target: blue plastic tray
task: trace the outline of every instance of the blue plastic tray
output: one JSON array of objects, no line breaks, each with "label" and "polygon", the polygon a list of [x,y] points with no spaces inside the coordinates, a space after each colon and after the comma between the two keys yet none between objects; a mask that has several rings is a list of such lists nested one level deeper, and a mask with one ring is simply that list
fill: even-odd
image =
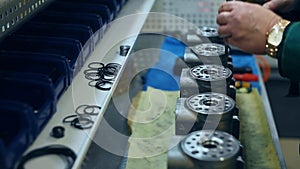
[{"label": "blue plastic tray", "polygon": [[44,57],[43,58],[44,54],[35,53],[13,52],[5,52],[1,51],[0,54],[0,71],[12,72],[19,73],[30,73],[43,74],[50,78],[55,88],[56,94],[56,98],[59,98],[67,88],[69,86],[70,72],[66,64],[62,62],[54,57]]},{"label": "blue plastic tray", "polygon": [[37,36],[17,35],[13,35],[8,37],[0,44],[0,50],[21,51],[32,52],[47,53],[65,56],[68,60],[73,72],[74,76],[82,66],[83,64],[81,49],[82,49],[81,43],[77,40],[72,39],[68,38],[63,38],[47,37]]},{"label": "blue plastic tray", "polygon": [[21,27],[20,29],[15,32],[14,33],[14,34],[19,35],[27,35],[40,36],[55,37],[59,38],[59,37],[75,39],[80,41],[82,46],[83,60],[86,60],[89,55],[91,54],[94,49],[96,43],[93,38],[93,33],[90,27],[83,25],[69,24],[53,23],[33,22],[29,22]]},{"label": "blue plastic tray", "polygon": [[47,11],[56,11],[60,12],[77,13],[82,13],[95,14],[100,15],[104,24],[108,24],[114,18],[111,18],[111,12],[109,8],[105,5],[100,4],[84,3],[73,2],[61,1],[55,1],[46,8]]},{"label": "blue plastic tray", "polygon": [[121,7],[119,3],[115,0],[60,0],[62,1],[75,2],[86,3],[101,4],[106,5],[110,10],[112,14],[112,18],[114,19],[119,11],[120,11]]},{"label": "blue plastic tray", "polygon": [[21,158],[23,153],[34,140],[38,133],[37,129],[34,125],[36,122],[33,111],[32,107],[28,105],[21,102],[10,100],[6,100],[0,99],[0,169],[12,169],[15,163]]},{"label": "blue plastic tray", "polygon": [[33,108],[37,121],[36,125],[40,132],[44,126],[55,112],[56,110],[56,103],[55,90],[53,85],[50,79],[46,76],[41,74],[27,73],[14,73],[0,72],[0,99],[4,99],[17,101],[22,102],[29,105]]},{"label": "blue plastic tray", "polygon": [[88,26],[92,29],[95,40],[97,42],[101,39],[102,35],[100,32],[101,28],[102,28],[103,24],[102,18],[97,15],[93,14],[81,13],[69,13],[65,12],[49,11],[43,11],[30,20],[34,22],[37,21],[47,23],[54,23],[71,24],[75,24]]}]

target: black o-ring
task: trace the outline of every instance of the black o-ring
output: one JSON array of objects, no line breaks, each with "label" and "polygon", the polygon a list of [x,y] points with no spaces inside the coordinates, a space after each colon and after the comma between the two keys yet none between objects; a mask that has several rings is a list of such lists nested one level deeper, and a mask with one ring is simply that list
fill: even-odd
[{"label": "black o-ring", "polygon": [[118,69],[114,68],[105,68],[107,69],[103,69],[103,71],[104,75],[111,76],[115,76],[117,72]]},{"label": "black o-ring", "polygon": [[69,121],[68,119],[71,118],[75,118],[79,115],[68,115],[70,116],[66,116],[62,121],[64,123],[70,123],[75,119],[73,119]]},{"label": "black o-ring", "polygon": [[[92,62],[88,64],[88,68],[93,69],[97,69],[105,66],[103,63],[99,62]],[[93,65],[97,65],[97,64],[101,66],[97,67],[93,67]]]},{"label": "black o-ring", "polygon": [[31,151],[21,158],[21,159],[17,167],[17,169],[24,169],[25,164],[30,160],[35,158],[47,155],[62,155],[68,157],[72,159],[72,163],[68,166],[68,168],[72,168],[73,165],[77,157],[77,156],[73,150],[63,145],[51,145],[36,149],[35,149]]},{"label": "black o-ring", "polygon": [[88,81],[89,80],[95,81],[103,79],[104,78],[98,75],[99,74],[91,75],[86,74],[85,77]]},{"label": "black o-ring", "polygon": [[[81,118],[76,118],[71,122],[71,126],[75,127],[75,128],[83,130],[84,129],[88,129],[92,127],[94,122],[94,121],[91,120],[87,118],[83,117]],[[90,124],[92,125],[87,126],[83,126],[81,122],[81,121],[85,121],[88,122],[87,125]]]},{"label": "black o-ring", "polygon": [[[98,81],[89,81],[88,85],[91,87],[96,87],[96,85]],[[96,84],[91,84],[94,83]]]},{"label": "black o-ring", "polygon": [[104,78],[101,79],[104,81],[114,81],[116,77],[117,76],[106,76],[105,74]]},{"label": "black o-ring", "polygon": [[[113,84],[111,81],[98,81],[95,86],[97,89],[101,90],[106,91],[110,90]],[[108,87],[101,87],[107,84],[111,85]]]},{"label": "black o-ring", "polygon": [[115,63],[108,63],[108,65],[107,63],[105,67],[114,67],[118,68],[122,65],[121,64]]},{"label": "black o-ring", "polygon": [[94,74],[98,73],[98,69],[86,69],[86,71],[85,69],[83,73],[85,74],[96,73]]},{"label": "black o-ring", "polygon": [[[83,109],[85,110],[83,110],[85,114],[92,115],[98,115],[99,113],[99,112],[101,109],[101,107],[96,105],[88,105]],[[88,112],[87,108],[88,109],[91,108],[94,110],[92,112]],[[94,112],[95,108],[96,109],[100,110],[98,111],[95,113]]]},{"label": "black o-ring", "polygon": [[84,109],[86,108],[83,108],[82,113],[79,112],[79,109],[83,107],[86,107],[89,105],[85,104],[83,105],[81,105],[76,108],[75,113],[78,115],[84,115],[85,114]]}]

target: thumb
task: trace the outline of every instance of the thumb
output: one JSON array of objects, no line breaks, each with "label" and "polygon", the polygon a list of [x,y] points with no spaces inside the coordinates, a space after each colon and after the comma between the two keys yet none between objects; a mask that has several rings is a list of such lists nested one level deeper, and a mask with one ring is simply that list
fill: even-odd
[{"label": "thumb", "polygon": [[292,5],[287,1],[277,0],[272,0],[270,1],[269,1],[263,4],[263,8],[264,7],[273,11],[279,10],[281,11],[285,11],[289,9],[290,8],[288,7]]},{"label": "thumb", "polygon": [[276,4],[276,2],[274,6],[274,1],[269,1],[265,3],[264,2],[263,7],[267,9],[274,10],[277,8]]}]

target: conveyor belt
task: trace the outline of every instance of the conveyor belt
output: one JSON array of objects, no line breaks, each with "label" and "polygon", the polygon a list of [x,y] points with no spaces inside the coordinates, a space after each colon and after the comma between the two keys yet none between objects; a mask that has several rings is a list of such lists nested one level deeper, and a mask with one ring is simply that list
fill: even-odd
[{"label": "conveyor belt", "polygon": [[[148,120],[156,117],[158,118],[150,123],[144,124],[136,122],[129,122],[132,132],[131,138],[129,140],[130,145],[129,150],[129,160],[128,158],[126,169],[154,169],[167,169],[167,154],[166,152],[169,145],[167,143],[174,133],[174,128],[175,119],[174,115],[176,99],[178,96],[178,92],[168,92],[150,88],[149,89],[138,94],[134,100],[135,109],[130,111],[129,114],[130,119],[137,120]],[[246,169],[281,169],[279,160],[270,131],[261,98],[256,89],[254,89],[250,94],[237,94],[237,104],[240,108],[240,112],[239,116],[241,121],[241,141],[244,146]],[[153,108],[149,110],[151,103],[167,103],[163,108],[156,104],[159,108],[155,109]],[[152,93],[158,93],[167,97],[161,99],[150,97]],[[158,116],[154,113],[161,109],[162,115]],[[152,140],[149,136],[158,136],[158,139]],[[153,112],[151,113],[144,114],[145,112],[140,110],[148,110]],[[146,138],[145,140],[139,141],[135,138]],[[157,135],[164,133],[162,137]]]}]

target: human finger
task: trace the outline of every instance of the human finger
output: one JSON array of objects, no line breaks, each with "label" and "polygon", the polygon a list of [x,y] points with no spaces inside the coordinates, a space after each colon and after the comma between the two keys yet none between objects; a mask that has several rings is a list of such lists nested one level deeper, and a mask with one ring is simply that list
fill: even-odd
[{"label": "human finger", "polygon": [[271,1],[267,1],[269,2],[264,3],[262,6],[267,9],[274,10],[275,8],[273,4],[275,4]]},{"label": "human finger", "polygon": [[228,37],[224,38],[225,45],[226,44],[231,44],[230,40],[231,41],[230,39],[232,38],[229,37]]},{"label": "human finger", "polygon": [[227,11],[231,11],[233,9],[231,3],[227,2],[223,3],[222,3],[219,8],[218,10],[218,14],[219,13]]},{"label": "human finger", "polygon": [[292,8],[290,6],[292,5],[292,1],[280,0],[272,0],[270,1],[269,1],[263,4],[264,5],[262,6],[266,8],[274,11],[275,10],[280,10],[285,11],[290,9],[288,8]]},{"label": "human finger", "polygon": [[234,37],[230,36],[224,38],[224,42],[229,45],[236,46],[238,46],[240,42],[235,39]]},{"label": "human finger", "polygon": [[230,13],[228,12],[223,12],[219,14],[218,13],[216,20],[217,24],[222,25],[226,25],[228,22],[229,17],[230,19]]},{"label": "human finger", "polygon": [[227,25],[221,25],[220,27],[219,25],[218,32],[219,36],[225,38],[231,37],[232,35],[232,33],[230,27]]}]

